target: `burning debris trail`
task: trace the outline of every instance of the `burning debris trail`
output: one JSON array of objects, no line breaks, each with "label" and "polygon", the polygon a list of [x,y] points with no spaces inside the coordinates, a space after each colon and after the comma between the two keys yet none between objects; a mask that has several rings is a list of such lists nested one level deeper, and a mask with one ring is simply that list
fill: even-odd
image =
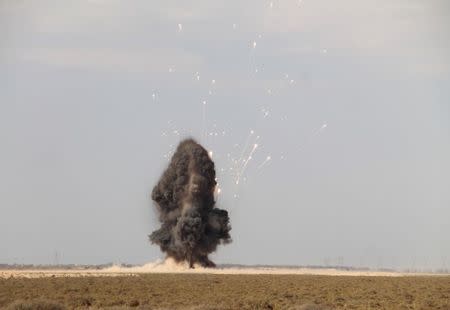
[{"label": "burning debris trail", "polygon": [[153,232],[149,237],[151,242],[160,246],[161,250],[178,262],[188,261],[191,268],[197,263],[205,267],[215,267],[214,263],[208,259],[208,254],[214,252],[219,244],[225,244],[231,242],[228,212],[215,207],[214,192],[217,183],[213,162],[204,148],[192,139],[187,139],[180,143],[172,158],[170,163],[152,192],[152,198],[156,204],[161,224],[161,228]]}]

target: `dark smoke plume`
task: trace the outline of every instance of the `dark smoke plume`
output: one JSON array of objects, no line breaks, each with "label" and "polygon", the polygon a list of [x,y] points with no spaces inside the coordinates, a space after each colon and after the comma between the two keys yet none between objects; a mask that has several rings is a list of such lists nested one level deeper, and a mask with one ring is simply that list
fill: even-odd
[{"label": "dark smoke plume", "polygon": [[188,261],[191,269],[196,262],[205,267],[215,267],[214,263],[208,259],[208,254],[215,251],[218,245],[231,242],[228,212],[215,207],[214,192],[216,184],[214,164],[207,152],[202,146],[192,139],[188,139],[181,142],[173,156],[169,165],[152,191],[152,199],[156,204],[161,224],[161,228],[153,232],[149,237],[151,242],[160,246],[161,250],[177,261]]}]

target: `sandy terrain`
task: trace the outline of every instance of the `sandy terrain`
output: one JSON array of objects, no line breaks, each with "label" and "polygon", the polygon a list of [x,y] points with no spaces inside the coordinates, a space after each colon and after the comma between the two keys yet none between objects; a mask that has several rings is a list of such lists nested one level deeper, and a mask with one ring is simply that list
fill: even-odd
[{"label": "sandy terrain", "polygon": [[190,269],[186,264],[178,264],[170,260],[164,261],[158,261],[146,264],[142,266],[125,268],[125,267],[115,266],[103,269],[82,269],[78,270],[74,269],[44,270],[40,269],[20,270],[0,270],[0,278],[18,277],[27,278],[54,277],[72,277],[95,276],[112,276],[131,275],[153,273],[214,274],[264,274],[287,275],[318,275],[341,276],[386,276],[393,277],[417,275],[431,275],[429,274],[416,274],[396,272],[372,271],[346,270],[319,268],[298,268],[276,267],[238,267],[216,268],[203,268],[198,266],[194,269]]}]

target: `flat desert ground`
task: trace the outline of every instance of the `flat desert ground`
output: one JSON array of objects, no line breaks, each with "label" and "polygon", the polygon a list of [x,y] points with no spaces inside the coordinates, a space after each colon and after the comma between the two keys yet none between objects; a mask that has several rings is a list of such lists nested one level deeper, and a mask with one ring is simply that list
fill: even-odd
[{"label": "flat desert ground", "polygon": [[350,271],[331,269],[285,268],[268,267],[242,268],[233,267],[210,269],[199,268],[191,269],[168,263],[156,263],[132,268],[113,267],[105,269],[79,270],[0,270],[0,308],[13,309],[203,309],[445,309],[450,310],[450,275],[443,275],[408,274],[392,272]]}]

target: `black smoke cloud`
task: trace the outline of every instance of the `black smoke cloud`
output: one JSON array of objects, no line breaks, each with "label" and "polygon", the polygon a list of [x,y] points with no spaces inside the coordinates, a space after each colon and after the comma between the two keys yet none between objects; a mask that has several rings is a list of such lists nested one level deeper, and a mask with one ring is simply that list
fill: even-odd
[{"label": "black smoke cloud", "polygon": [[152,191],[152,198],[156,205],[161,223],[161,228],[153,232],[149,237],[151,242],[160,246],[161,250],[177,261],[188,261],[191,268],[197,263],[206,267],[215,267],[214,263],[208,259],[208,254],[214,252],[219,244],[225,244],[231,242],[228,212],[215,207],[214,192],[217,183],[214,164],[207,152],[202,146],[192,139],[188,139],[181,142],[173,156],[169,165]]}]

